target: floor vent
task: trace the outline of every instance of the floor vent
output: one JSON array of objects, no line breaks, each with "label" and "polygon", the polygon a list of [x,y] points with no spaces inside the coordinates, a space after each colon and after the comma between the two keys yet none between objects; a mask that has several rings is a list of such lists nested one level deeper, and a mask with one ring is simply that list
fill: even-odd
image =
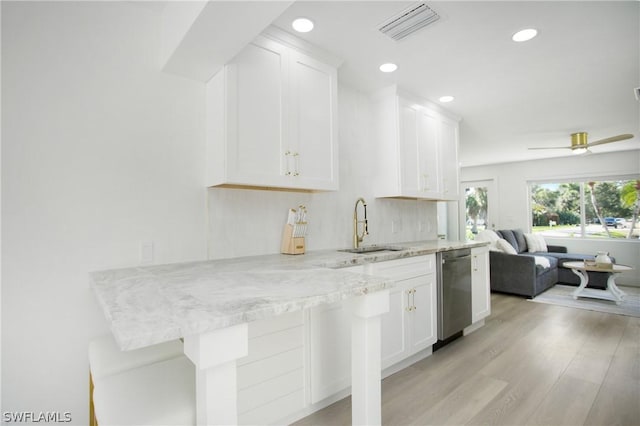
[{"label": "floor vent", "polygon": [[388,19],[379,25],[378,29],[383,33],[395,40],[400,40],[406,37],[424,27],[438,20],[441,17],[424,3],[419,3]]}]

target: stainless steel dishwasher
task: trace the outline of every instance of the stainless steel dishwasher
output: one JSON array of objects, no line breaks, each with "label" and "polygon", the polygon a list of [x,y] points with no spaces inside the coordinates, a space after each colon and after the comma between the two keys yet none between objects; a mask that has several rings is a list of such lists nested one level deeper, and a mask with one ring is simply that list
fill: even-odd
[{"label": "stainless steel dishwasher", "polygon": [[452,340],[462,335],[462,330],[472,324],[471,279],[471,254],[470,249],[459,249],[438,253],[437,259],[438,271],[438,286],[437,290],[438,304],[438,339],[444,343],[448,339]]}]

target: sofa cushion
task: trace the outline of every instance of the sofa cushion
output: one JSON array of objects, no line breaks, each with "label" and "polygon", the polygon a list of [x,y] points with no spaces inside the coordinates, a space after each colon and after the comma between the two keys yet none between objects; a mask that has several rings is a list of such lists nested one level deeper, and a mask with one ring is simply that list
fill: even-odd
[{"label": "sofa cushion", "polygon": [[527,244],[528,252],[548,252],[547,246],[543,236],[539,234],[526,233],[528,234],[524,234],[525,239]]},{"label": "sofa cushion", "polygon": [[513,229],[513,234],[516,240],[517,244],[516,249],[518,253],[521,253],[529,251],[528,250],[527,242],[524,233],[521,229]]},{"label": "sofa cushion", "polygon": [[499,231],[498,232],[498,236],[499,235],[511,245],[516,251],[517,254],[518,250],[518,243],[513,231],[514,230],[501,230]]},{"label": "sofa cushion", "polygon": [[536,275],[543,273],[548,269],[557,269],[558,265],[558,258],[551,256],[546,256],[546,253],[529,253],[528,252],[520,254],[526,256],[535,258],[536,271]]}]

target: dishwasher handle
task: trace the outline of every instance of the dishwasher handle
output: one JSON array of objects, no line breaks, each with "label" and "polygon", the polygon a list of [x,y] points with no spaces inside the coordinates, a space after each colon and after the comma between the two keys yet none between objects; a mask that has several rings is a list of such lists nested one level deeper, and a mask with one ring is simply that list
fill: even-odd
[{"label": "dishwasher handle", "polygon": [[[452,261],[456,261],[460,260],[469,259],[473,256],[470,255],[463,255],[465,256],[455,257],[449,258],[448,260]],[[442,260],[442,264],[445,264],[447,260],[443,256]]]}]

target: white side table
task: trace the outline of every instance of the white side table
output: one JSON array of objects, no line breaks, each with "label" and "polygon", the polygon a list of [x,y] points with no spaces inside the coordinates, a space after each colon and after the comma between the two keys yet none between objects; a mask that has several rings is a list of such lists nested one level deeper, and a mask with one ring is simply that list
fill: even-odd
[{"label": "white side table", "polygon": [[[574,262],[565,262],[562,266],[571,269],[580,279],[580,285],[572,294],[574,299],[581,297],[595,298],[600,299],[614,301],[617,305],[623,300],[626,295],[623,291],[619,289],[615,283],[615,275],[625,271],[633,270],[632,267],[624,265],[614,264],[612,269],[604,268],[593,265],[587,265],[582,261],[576,261]],[[607,287],[605,290],[586,288],[589,280],[588,271],[599,272],[606,272],[610,274],[607,281]]]}]

